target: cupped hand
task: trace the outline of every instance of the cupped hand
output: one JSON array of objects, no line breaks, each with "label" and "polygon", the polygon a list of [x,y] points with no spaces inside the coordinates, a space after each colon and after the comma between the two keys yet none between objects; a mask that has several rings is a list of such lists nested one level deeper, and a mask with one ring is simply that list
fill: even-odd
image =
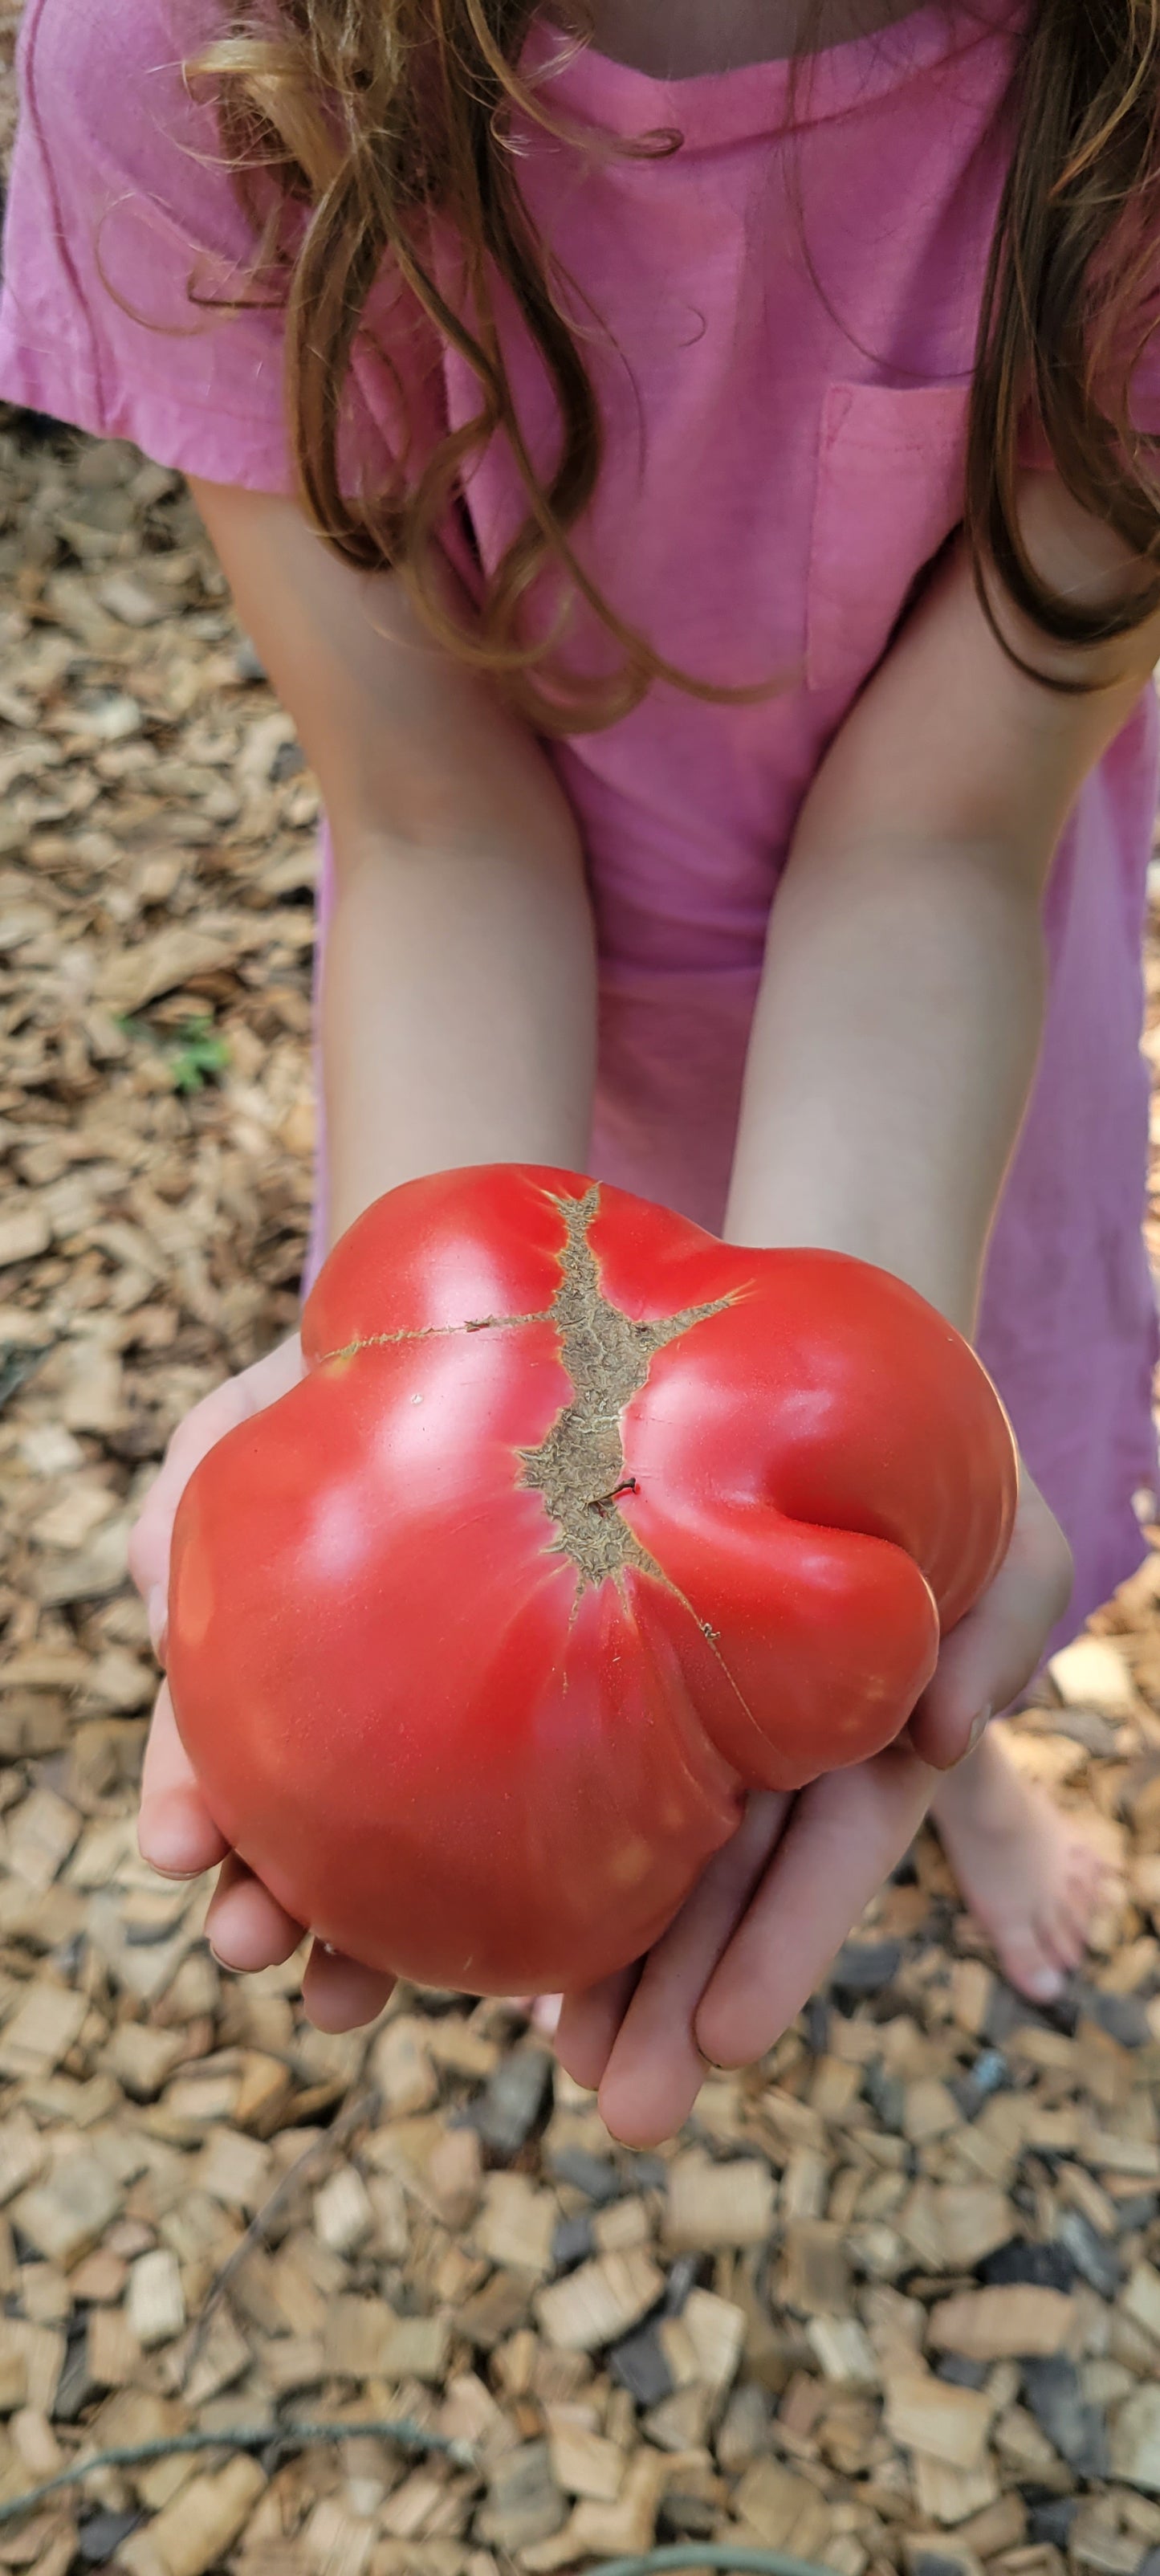
[{"label": "cupped hand", "polygon": [[[179,1737],[167,1682],[161,1683],[145,1753],[138,1832],[141,1854],[159,1873],[176,1878],[194,1877],[218,1865],[219,1875],[205,1928],[216,1958],[229,1969],[251,1972],[286,1960],[304,1938],[304,1927],[293,1919],[229,1847],[213,1821]],[[205,1397],[177,1427],[129,1542],[130,1571],[146,1603],[153,1648],[164,1663],[170,1546],[178,1501],[196,1465],[225,1433],[286,1393],[304,1374],[298,1335]],[[391,1992],[391,1981],[316,1942],[311,1949],[303,1985],[303,2003],[311,2021],[328,2032],[350,2029],[374,2018]]]},{"label": "cupped hand", "polygon": [[1021,1468],[1017,1515],[1007,1558],[985,1595],[945,1641],[935,1675],[900,1739],[872,1760],[822,1777],[794,1797],[762,1793],[750,1797],[739,1831],[710,1864],[666,1934],[641,1964],[562,2004],[556,2051],[574,2080],[596,2089],[606,2126],[628,2145],[654,2145],[675,2132],[691,2110],[708,2065],[739,2067],[766,2055],[820,1983],[837,1950],[914,1839],[942,1774],[970,1754],[990,1717],[1010,1704],[1034,1673],[1069,1596],[1072,1574],[1068,1544],[1030,1476]]}]

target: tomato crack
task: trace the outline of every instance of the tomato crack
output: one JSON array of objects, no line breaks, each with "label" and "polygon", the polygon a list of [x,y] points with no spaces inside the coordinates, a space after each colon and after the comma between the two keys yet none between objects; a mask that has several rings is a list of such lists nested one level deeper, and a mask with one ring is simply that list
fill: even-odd
[{"label": "tomato crack", "polygon": [[580,1578],[579,1593],[631,1564],[655,1576],[662,1572],[623,1519],[618,1497],[639,1490],[636,1479],[626,1475],[621,1432],[622,1409],[645,1384],[654,1353],[733,1302],[729,1296],[670,1316],[644,1321],[630,1319],[604,1296],[588,1233],[601,1201],[597,1184],[580,1199],[556,1199],[566,1227],[559,1287],[550,1313],[561,1340],[561,1355],[574,1395],[538,1448],[521,1451],[525,1484],[542,1493],[546,1511],[559,1529],[554,1549],[571,1557]]},{"label": "tomato crack", "polygon": [[349,1358],[366,1349],[393,1347],[439,1338],[494,1329],[510,1329],[553,1320],[552,1309],[537,1313],[508,1316],[488,1316],[450,1325],[416,1328],[354,1338],[347,1344],[322,1354],[314,1364],[318,1368]]}]

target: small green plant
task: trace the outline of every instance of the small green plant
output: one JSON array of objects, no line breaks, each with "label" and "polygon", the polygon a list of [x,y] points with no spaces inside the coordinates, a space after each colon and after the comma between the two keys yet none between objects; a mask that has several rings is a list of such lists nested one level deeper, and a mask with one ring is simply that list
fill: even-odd
[{"label": "small green plant", "polygon": [[227,1041],[215,1031],[211,1017],[199,1015],[180,1025],[169,1044],[174,1090],[184,1093],[200,1090],[208,1078],[216,1078],[228,1067],[229,1049]]},{"label": "small green plant", "polygon": [[169,1032],[161,1033],[138,1017],[125,1014],[117,1023],[126,1035],[160,1049],[167,1058],[174,1091],[185,1094],[200,1090],[209,1079],[220,1077],[230,1062],[228,1041],[215,1031],[211,1015],[193,1015]]}]

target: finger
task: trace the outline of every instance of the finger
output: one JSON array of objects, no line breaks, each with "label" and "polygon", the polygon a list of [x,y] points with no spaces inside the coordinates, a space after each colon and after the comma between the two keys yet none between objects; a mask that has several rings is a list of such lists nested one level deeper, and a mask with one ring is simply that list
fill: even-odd
[{"label": "finger", "polygon": [[545,2037],[553,2040],[558,2029],[564,1998],[560,1993],[548,1994],[510,1996],[503,1998],[508,2008],[525,2016],[532,2028]]},{"label": "finger", "polygon": [[336,2034],[361,2026],[375,2019],[389,1998],[395,1982],[315,1940],[312,1946],[303,1980],[302,1999],[309,2020],[320,2030]]},{"label": "finger", "polygon": [[693,2029],[701,1998],[766,1869],[793,1802],[784,1794],[760,1793],[751,1797],[740,1828],[703,1874],[678,1916],[649,1956],[621,2022],[600,2087],[599,2105],[606,2127],[628,2146],[651,2146],[673,2135],[689,2114],[705,2075],[705,2063]]},{"label": "finger", "polygon": [[573,2081],[590,2090],[597,2091],[640,1971],[639,1962],[586,1990],[563,1997],[555,2041],[556,2055],[561,2065]]},{"label": "finger", "polygon": [[1028,1479],[1028,1490],[1008,1557],[985,1595],[944,1641],[935,1675],[911,1717],[909,1732],[921,1759],[940,1771],[952,1767],[971,1750],[991,1715],[1009,1707],[1037,1671],[1048,1637],[1066,1608],[1073,1580],[1070,1553],[1054,1518]]},{"label": "finger", "polygon": [[708,2059],[721,2066],[742,2066],[762,2057],[784,2032],[821,1981],[830,1962],[869,1901],[905,1853],[925,1813],[933,1784],[932,1772],[912,1756],[893,1747],[872,1762],[826,1775],[799,1795],[765,1879],[712,1978],[694,2021],[695,2041]]},{"label": "finger", "polygon": [[238,1972],[253,1973],[289,1959],[303,1938],[303,1927],[290,1916],[236,1854],[230,1853],[224,1862],[206,1915],[205,1934],[220,1965]]},{"label": "finger", "polygon": [[169,1688],[164,1682],[158,1693],[144,1757],[137,1841],[143,1858],[161,1874],[178,1878],[198,1875],[221,1862],[230,1848],[213,1821],[178,1733]]}]

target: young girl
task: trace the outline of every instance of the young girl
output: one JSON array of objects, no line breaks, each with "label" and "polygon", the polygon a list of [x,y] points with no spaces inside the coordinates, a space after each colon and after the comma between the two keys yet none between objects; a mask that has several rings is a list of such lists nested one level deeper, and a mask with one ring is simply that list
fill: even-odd
[{"label": "young girl", "polygon": [[[559,2047],[624,2137],[660,2137],[684,2116],[707,2059],[738,2064],[769,2047],[931,1805],[966,1899],[1023,1992],[1050,1999],[1080,1955],[1095,1888],[1091,1856],[1017,1780],[986,1722],[1141,1557],[1133,1493],[1153,1483],[1153,1304],[1140,1235],[1147,1105],[1138,1041],[1142,898],[1155,804],[1160,529],[1146,437],[1160,388],[1146,349],[1160,89],[1160,0],[812,0],[799,17],[790,0],[597,0],[583,22],[523,0],[28,0],[21,44],[22,111],[8,217],[0,392],[185,470],[251,635],[320,779],[326,809],[321,1036],[328,1148],[313,1262],[372,1198],[415,1173],[483,1160],[533,1160],[595,1171],[745,1243],[832,1245],[899,1272],[975,1337],[1012,1414],[1027,1470],[1013,1548],[991,1594],[954,1636],[902,1743],[790,1801],[761,1796],[644,1968],[564,2007]],[[181,1755],[163,1690],[150,1746],[142,1848],[176,1875],[225,1861],[211,1916],[216,1952],[237,1968],[287,1956],[300,1931],[221,1846]],[[177,1434],[136,1536],[134,1564],[160,1644],[171,1515],[195,1458],[298,1373],[293,1342],[205,1401]],[[379,2008],[382,1984],[325,1952],[307,1974],[314,2018],[345,2027]]]}]

